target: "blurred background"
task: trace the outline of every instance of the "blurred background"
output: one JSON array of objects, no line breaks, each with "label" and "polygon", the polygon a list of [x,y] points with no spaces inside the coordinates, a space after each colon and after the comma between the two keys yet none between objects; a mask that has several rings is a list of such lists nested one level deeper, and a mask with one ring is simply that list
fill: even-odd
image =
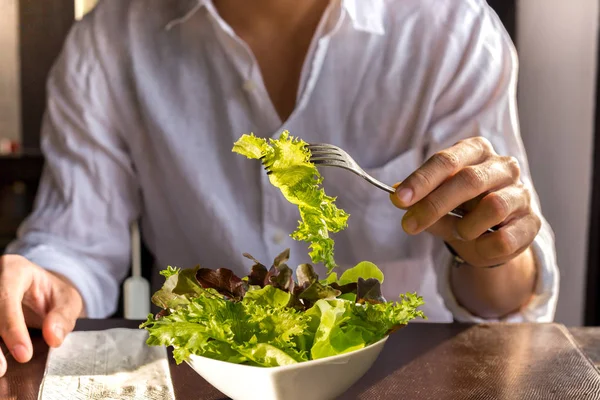
[{"label": "blurred background", "polygon": [[[544,214],[554,228],[561,276],[561,290],[556,320],[569,326],[600,325],[600,157],[595,157],[600,149],[600,106],[598,84],[598,41],[599,7],[597,0],[488,0],[489,4],[495,9],[515,42],[520,58],[520,80],[518,96],[523,139],[528,153],[533,178],[541,199]],[[72,23],[94,7],[96,0],[0,0],[0,253],[15,234],[18,225],[31,209],[44,159],[39,152],[39,130],[45,102],[45,79]]]}]

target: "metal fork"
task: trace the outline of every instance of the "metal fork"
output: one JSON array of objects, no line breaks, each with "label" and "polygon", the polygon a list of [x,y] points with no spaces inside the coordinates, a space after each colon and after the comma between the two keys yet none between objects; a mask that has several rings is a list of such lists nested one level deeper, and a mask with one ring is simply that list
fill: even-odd
[{"label": "metal fork", "polygon": [[[395,188],[379,181],[364,171],[359,165],[347,152],[335,145],[320,143],[309,143],[307,147],[311,154],[310,161],[318,166],[338,167],[348,170],[361,177],[373,185],[387,192],[392,194],[396,192]],[[463,218],[466,213],[462,210],[457,208],[446,214],[454,217]],[[263,159],[263,164],[268,174],[270,174],[270,165],[265,164]],[[488,228],[488,232],[495,232],[498,227]]]}]

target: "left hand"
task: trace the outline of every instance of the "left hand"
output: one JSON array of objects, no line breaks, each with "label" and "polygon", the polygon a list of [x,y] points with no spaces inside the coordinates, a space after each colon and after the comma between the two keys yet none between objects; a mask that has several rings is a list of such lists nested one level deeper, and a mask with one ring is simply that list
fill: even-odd
[{"label": "left hand", "polygon": [[[462,141],[447,149],[437,153],[397,186],[396,193],[391,195],[391,199],[396,207],[407,210],[402,222],[404,231],[412,235],[426,231],[443,239],[470,265],[484,267],[506,263],[520,254],[529,247],[540,230],[541,220],[531,209],[531,192],[520,182],[520,168],[517,160],[513,157],[499,156],[489,141],[482,137],[474,137]],[[456,207],[467,212],[463,219],[445,215]],[[488,233],[487,229],[499,226],[498,232]]]}]

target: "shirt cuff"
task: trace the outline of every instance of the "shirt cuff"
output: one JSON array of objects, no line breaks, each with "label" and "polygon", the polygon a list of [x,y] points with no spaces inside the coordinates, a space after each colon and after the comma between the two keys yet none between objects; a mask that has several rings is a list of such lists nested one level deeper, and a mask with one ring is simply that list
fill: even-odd
[{"label": "shirt cuff", "polygon": [[499,319],[485,319],[474,315],[459,304],[452,290],[450,280],[450,271],[452,263],[452,256],[449,252],[443,259],[444,267],[440,268],[439,285],[440,293],[444,300],[447,308],[451,311],[456,321],[477,323],[492,322],[552,322],[555,314],[559,288],[559,276],[554,245],[554,239],[552,231],[547,222],[543,219],[542,228],[531,245],[537,267],[537,281],[533,297],[528,304],[519,311]]},{"label": "shirt cuff", "polygon": [[18,254],[48,271],[60,274],[69,280],[81,294],[86,312],[88,318],[105,318],[116,312],[116,299],[118,295],[118,287],[108,278],[95,273],[101,270],[82,258],[70,255],[61,249],[60,251],[51,245],[41,244],[30,245],[13,243],[6,249],[6,254]]}]

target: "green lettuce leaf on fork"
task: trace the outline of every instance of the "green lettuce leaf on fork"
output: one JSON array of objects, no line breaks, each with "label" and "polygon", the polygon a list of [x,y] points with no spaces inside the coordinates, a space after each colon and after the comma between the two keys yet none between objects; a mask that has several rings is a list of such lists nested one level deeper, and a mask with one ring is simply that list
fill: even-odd
[{"label": "green lettuce leaf on fork", "polygon": [[307,143],[299,139],[290,137],[289,132],[284,131],[278,139],[265,139],[246,134],[241,137],[234,145],[232,151],[252,159],[261,159],[264,165],[268,165],[271,172],[269,176],[271,184],[280,189],[283,195],[289,202],[298,206],[301,219],[297,228],[291,235],[293,239],[310,243],[310,256],[313,263],[323,263],[327,268],[329,272],[336,266],[334,259],[334,241],[329,236],[329,232],[336,233],[346,228],[349,215],[344,211],[336,207],[334,197],[327,196],[321,185],[323,179],[316,167],[310,161],[310,151],[306,148]]}]

